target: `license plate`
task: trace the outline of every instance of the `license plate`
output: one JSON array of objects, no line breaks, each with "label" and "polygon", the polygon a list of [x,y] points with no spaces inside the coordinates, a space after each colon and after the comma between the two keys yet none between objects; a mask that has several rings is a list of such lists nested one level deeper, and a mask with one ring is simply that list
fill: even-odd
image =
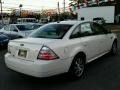
[{"label": "license plate", "polygon": [[18,53],[18,56],[26,58],[27,54],[27,50],[22,50],[20,49]]}]

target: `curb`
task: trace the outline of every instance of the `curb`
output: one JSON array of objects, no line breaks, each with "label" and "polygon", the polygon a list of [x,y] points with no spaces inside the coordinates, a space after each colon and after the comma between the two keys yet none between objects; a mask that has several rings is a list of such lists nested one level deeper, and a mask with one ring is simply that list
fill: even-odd
[{"label": "curb", "polygon": [[120,30],[111,30],[111,32],[116,33],[120,33]]}]

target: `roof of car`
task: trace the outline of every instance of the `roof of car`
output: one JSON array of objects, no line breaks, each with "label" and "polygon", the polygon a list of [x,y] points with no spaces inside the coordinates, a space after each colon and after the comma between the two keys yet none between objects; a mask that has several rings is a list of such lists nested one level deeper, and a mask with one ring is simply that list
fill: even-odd
[{"label": "roof of car", "polygon": [[62,21],[54,22],[54,24],[58,23],[59,24],[69,24],[74,25],[74,24],[86,22],[87,21],[78,21],[76,20],[72,21],[74,20],[70,20],[68,21]]},{"label": "roof of car", "polygon": [[9,24],[12,25],[34,25],[34,24],[38,25],[42,25],[43,24],[35,23],[22,23],[20,24]]}]

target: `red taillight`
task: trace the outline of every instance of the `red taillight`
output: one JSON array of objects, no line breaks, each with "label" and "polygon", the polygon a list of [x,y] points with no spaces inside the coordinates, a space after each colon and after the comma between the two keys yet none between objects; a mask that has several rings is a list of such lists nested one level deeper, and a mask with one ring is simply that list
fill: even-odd
[{"label": "red taillight", "polygon": [[49,48],[45,46],[43,46],[38,55],[38,58],[36,59],[45,60],[53,60],[58,59],[58,56]]}]

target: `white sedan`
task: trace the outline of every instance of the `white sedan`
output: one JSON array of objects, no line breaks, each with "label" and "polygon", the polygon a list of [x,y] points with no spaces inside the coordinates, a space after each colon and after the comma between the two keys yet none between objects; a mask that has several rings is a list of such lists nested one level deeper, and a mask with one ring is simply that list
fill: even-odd
[{"label": "white sedan", "polygon": [[109,52],[113,53],[111,54],[116,54],[117,52],[117,39],[116,35],[105,29],[105,28],[98,24],[94,22],[90,22],[70,21],[60,21],[62,22],[50,23],[45,25],[41,27],[30,35],[30,37],[24,39],[14,40],[10,41],[8,47],[8,51],[5,56],[5,62],[8,68],[9,68],[15,71],[28,75],[36,77],[47,77],[63,73],[69,72],[69,74],[75,77],[79,77],[83,74],[85,65],[86,64],[100,57]]}]

